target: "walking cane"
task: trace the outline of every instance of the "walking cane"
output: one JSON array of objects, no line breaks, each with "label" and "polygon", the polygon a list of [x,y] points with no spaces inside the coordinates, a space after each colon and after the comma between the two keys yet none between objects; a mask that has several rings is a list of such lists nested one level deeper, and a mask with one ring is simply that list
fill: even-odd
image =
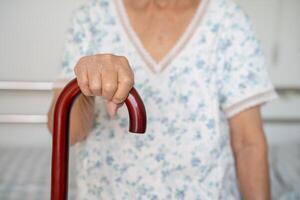
[{"label": "walking cane", "polygon": [[[69,118],[72,105],[75,99],[81,92],[78,86],[77,80],[73,79],[70,83],[67,84],[59,96],[54,109],[54,118],[53,135],[52,154],[51,189],[51,200],[67,200],[68,194],[68,173],[69,151]],[[146,129],[146,113],[144,105],[139,95],[136,90],[132,88],[125,102],[128,109],[130,122],[129,127],[129,131],[133,133],[144,133]]]}]

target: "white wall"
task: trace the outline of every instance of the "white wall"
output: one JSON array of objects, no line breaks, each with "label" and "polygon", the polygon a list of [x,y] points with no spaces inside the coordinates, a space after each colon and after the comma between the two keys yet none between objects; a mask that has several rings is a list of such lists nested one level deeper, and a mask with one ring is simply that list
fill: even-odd
[{"label": "white wall", "polygon": [[50,0],[29,0],[25,1],[19,0],[2,0],[0,3],[0,24],[1,28],[0,35],[0,67],[0,80],[43,81],[51,81],[55,77],[59,64],[63,47],[63,42],[65,38],[65,32],[70,20],[72,11],[83,0]]},{"label": "white wall", "polygon": [[[0,121],[3,114],[20,114],[44,116],[49,106],[52,93],[46,88],[38,91],[30,90],[1,90],[1,81],[20,81],[51,82],[57,74],[59,68],[65,37],[65,33],[70,21],[71,13],[83,0],[53,0],[49,1],[43,0],[5,0],[0,2]],[[300,26],[298,21],[300,17],[300,0],[237,0],[253,19],[259,36],[262,40],[267,57],[270,71],[274,82],[279,89],[282,98],[264,108],[264,114],[268,139],[272,144],[288,142],[300,141],[300,68],[298,60],[300,56]],[[50,145],[50,140],[45,123],[0,123],[0,146],[7,145],[34,145],[41,146]]]},{"label": "white wall", "polygon": [[236,0],[244,9],[249,14],[253,21],[259,37],[262,41],[267,58],[269,70],[271,74],[274,83],[278,89],[280,96],[280,100],[274,102],[266,106],[263,110],[263,114],[266,121],[266,130],[269,141],[273,144],[276,144],[284,142],[291,142],[300,141],[300,64],[299,60],[300,56],[300,25],[299,21],[300,17],[300,0]]},{"label": "white wall", "polygon": [[[84,0],[29,0],[25,1],[21,0],[5,0],[0,2],[0,102],[0,115],[7,114],[45,115],[49,106],[51,98],[51,93],[49,90],[39,91],[28,90],[24,91],[20,90],[3,90],[3,81],[20,81],[49,82],[53,81],[58,72],[60,64],[66,34],[65,33],[71,19],[72,11]],[[50,145],[50,138],[45,123],[0,123],[0,146],[23,145],[34,145],[41,146]],[[38,86],[34,83],[33,86]]]},{"label": "white wall", "polygon": [[236,0],[246,11],[250,15],[254,22],[257,32],[263,43],[271,73],[275,84],[280,87],[300,87],[300,65],[299,61],[300,53],[300,27],[299,23],[300,15],[300,1],[298,0]]}]

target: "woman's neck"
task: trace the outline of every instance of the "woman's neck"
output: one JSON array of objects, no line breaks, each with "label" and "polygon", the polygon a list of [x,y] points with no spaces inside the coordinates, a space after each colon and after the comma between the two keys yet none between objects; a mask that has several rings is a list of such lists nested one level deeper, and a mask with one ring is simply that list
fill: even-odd
[{"label": "woman's neck", "polygon": [[128,5],[130,5],[135,8],[140,9],[146,8],[152,5],[152,6],[156,7],[160,9],[174,8],[178,8],[180,9],[198,5],[198,4],[200,0],[127,0]]}]

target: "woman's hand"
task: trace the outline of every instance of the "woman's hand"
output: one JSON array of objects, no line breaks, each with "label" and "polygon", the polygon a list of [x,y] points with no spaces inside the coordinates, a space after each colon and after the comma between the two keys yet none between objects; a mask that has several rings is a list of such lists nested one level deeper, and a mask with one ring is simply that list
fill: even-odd
[{"label": "woman's hand", "polygon": [[132,70],[127,59],[122,56],[118,56],[110,54],[98,54],[91,56],[87,56],[80,59],[74,69],[75,74],[77,78],[78,84],[83,94],[87,96],[100,96],[104,97],[107,101],[107,106],[108,112],[111,117],[115,116],[117,110],[120,105],[124,102],[133,86],[134,82],[134,75]]}]

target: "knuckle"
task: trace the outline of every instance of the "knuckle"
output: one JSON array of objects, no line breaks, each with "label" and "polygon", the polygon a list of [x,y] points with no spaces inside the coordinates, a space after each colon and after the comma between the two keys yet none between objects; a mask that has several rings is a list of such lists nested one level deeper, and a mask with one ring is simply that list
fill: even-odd
[{"label": "knuckle", "polygon": [[89,86],[88,85],[88,80],[84,79],[80,79],[79,81],[78,79],[78,84],[83,87]]},{"label": "knuckle", "polygon": [[82,56],[79,60],[78,62],[79,64],[85,62],[87,60],[89,60],[87,59],[91,56]]},{"label": "knuckle", "polygon": [[113,61],[114,55],[112,54],[99,54],[98,56],[102,59],[111,61],[112,59]]},{"label": "knuckle", "polygon": [[103,86],[104,93],[105,92],[112,92],[116,90],[117,88],[116,84],[110,83],[105,83]]},{"label": "knuckle", "polygon": [[127,64],[128,63],[128,59],[124,56],[120,56],[118,57],[122,63],[126,63]]},{"label": "knuckle", "polygon": [[101,85],[97,83],[94,83],[90,85],[89,88],[93,91],[97,91],[101,90]]},{"label": "knuckle", "polygon": [[80,58],[78,62],[76,64],[74,68],[74,70],[78,70],[77,71],[84,69],[88,60],[88,58],[87,57],[84,57]]},{"label": "knuckle", "polygon": [[82,93],[86,96],[91,96],[90,92],[85,88],[80,88]]},{"label": "knuckle", "polygon": [[132,78],[128,76],[129,77],[125,77],[122,81],[122,83],[128,85],[129,86],[133,86],[134,85],[134,81],[133,78]]},{"label": "knuckle", "polygon": [[121,103],[125,101],[126,97],[121,97],[117,96],[119,97],[114,97],[113,100],[115,103]]},{"label": "knuckle", "polygon": [[82,93],[86,96],[91,96],[91,94],[89,92],[85,91],[82,90]]},{"label": "knuckle", "polygon": [[79,63],[78,62],[74,68],[74,70],[75,74],[79,72],[81,68],[81,64]]}]

